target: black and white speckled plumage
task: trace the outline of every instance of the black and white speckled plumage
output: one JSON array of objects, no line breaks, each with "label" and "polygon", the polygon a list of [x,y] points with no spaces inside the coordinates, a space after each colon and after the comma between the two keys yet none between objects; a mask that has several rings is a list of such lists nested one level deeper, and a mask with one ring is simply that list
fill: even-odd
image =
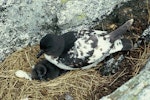
[{"label": "black and white speckled plumage", "polygon": [[[90,68],[94,66],[111,54],[122,50],[128,50],[132,48],[132,44],[130,40],[126,39],[125,38],[121,39],[122,34],[127,31],[132,24],[133,23],[133,19],[131,19],[114,31],[108,34],[106,31],[92,30],[81,30],[77,33],[75,34],[78,34],[73,36],[75,37],[71,37],[70,40],[73,40],[75,41],[71,41],[70,45],[69,46],[70,49],[64,49],[63,53],[60,54],[55,56],[55,53],[53,56],[52,52],[50,55],[49,51],[51,51],[51,48],[45,48],[48,49],[45,53],[44,51],[45,58],[52,63],[62,69],[69,70],[81,69],[85,69]],[[49,45],[42,41],[46,39],[46,37],[44,37],[41,41],[40,47],[42,47],[42,44],[47,45]],[[66,48],[68,44],[65,44],[65,42],[64,43],[64,48]],[[59,42],[57,46],[61,45],[63,43]],[[63,40],[69,42],[67,39],[67,38]],[[53,44],[55,44],[54,42]],[[50,38],[49,39],[50,41]],[[57,54],[57,51],[56,52]]]}]

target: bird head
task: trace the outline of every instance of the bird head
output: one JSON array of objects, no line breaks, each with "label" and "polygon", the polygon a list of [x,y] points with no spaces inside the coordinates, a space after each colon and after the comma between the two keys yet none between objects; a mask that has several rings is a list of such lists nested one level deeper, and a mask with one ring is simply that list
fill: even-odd
[{"label": "bird head", "polygon": [[64,49],[64,40],[62,36],[60,36],[53,34],[47,34],[46,36],[41,39],[40,44],[40,51],[37,56],[38,59],[42,54],[46,53],[44,54],[50,55],[56,57],[60,56],[62,53]]},{"label": "bird head", "polygon": [[40,81],[45,80],[47,79],[46,76],[47,70],[45,66],[41,64],[37,64],[37,66],[36,64],[32,71],[31,75],[32,79],[38,80],[42,80]]}]

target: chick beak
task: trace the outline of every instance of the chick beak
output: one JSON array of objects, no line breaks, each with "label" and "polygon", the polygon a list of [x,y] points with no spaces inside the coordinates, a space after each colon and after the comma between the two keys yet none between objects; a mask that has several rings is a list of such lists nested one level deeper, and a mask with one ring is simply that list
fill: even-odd
[{"label": "chick beak", "polygon": [[37,54],[37,58],[38,58],[45,52],[43,50],[39,50],[41,51]]}]

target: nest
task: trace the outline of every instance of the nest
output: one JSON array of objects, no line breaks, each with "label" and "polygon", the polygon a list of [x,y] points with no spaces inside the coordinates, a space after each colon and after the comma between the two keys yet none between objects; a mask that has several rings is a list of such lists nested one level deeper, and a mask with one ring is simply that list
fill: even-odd
[{"label": "nest", "polygon": [[[96,68],[92,68],[87,70],[80,70],[67,72],[67,73],[55,79],[45,82],[41,82],[36,80],[32,80],[32,81],[26,79],[18,78],[14,75],[17,70],[23,70],[29,73],[30,73],[32,68],[31,66],[35,64],[39,61],[36,57],[36,55],[39,49],[39,46],[37,46],[27,47],[21,50],[15,52],[3,61],[0,66],[0,97],[1,100],[18,100],[26,98],[30,99],[41,100],[41,99],[46,100],[61,100],[69,98],[69,97],[75,100],[97,99],[114,91],[117,87],[121,85],[137,73],[138,73],[142,66],[146,63],[147,59],[147,58],[150,54],[150,46],[148,45],[144,47],[146,48],[140,48],[133,51],[131,51],[130,55],[134,55],[132,57],[128,56],[126,58],[124,62],[124,63],[128,63],[132,64],[134,66],[129,66],[125,67],[126,64],[124,64],[124,66],[123,70],[118,71],[115,75],[109,76],[101,76],[98,70],[97,69],[103,64],[99,64]],[[129,69],[128,67],[130,67],[130,71]],[[129,77],[126,76],[131,76]]]}]

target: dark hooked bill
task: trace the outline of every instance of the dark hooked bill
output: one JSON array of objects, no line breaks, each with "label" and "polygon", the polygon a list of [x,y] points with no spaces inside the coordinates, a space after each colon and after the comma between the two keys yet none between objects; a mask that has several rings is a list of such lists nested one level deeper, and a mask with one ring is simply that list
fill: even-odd
[{"label": "dark hooked bill", "polygon": [[39,50],[41,51],[37,54],[37,58],[38,58],[45,52],[43,50]]}]

